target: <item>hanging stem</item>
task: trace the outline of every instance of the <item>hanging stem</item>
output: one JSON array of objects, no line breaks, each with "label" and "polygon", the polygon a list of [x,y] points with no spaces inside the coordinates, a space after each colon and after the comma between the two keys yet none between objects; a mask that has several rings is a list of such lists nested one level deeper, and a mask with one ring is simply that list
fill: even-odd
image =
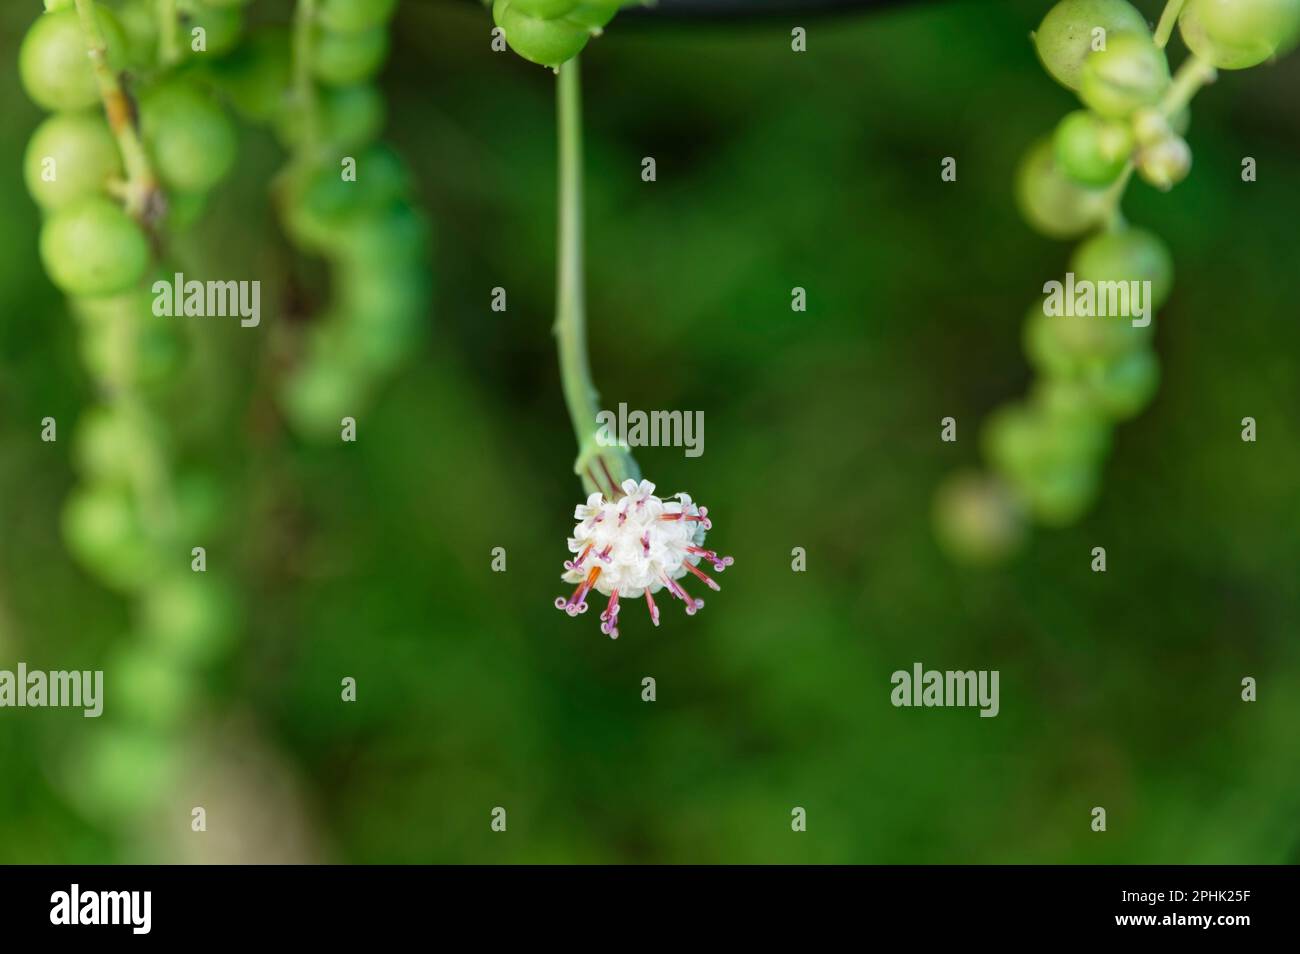
[{"label": "hanging stem", "polygon": [[315,84],[312,78],[313,34],[317,12],[317,0],[297,0],[294,17],[293,38],[293,89],[301,125],[298,146],[298,155],[308,155],[315,150],[318,132],[318,104]]},{"label": "hanging stem", "polygon": [[1185,60],[1176,72],[1172,82],[1160,105],[1162,110],[1166,116],[1173,116],[1186,106],[1200,89],[1217,78],[1217,72],[1214,66],[1192,54]]},{"label": "hanging stem", "polygon": [[137,219],[148,224],[157,219],[165,209],[165,202],[147,155],[135,127],[131,103],[107,60],[107,47],[97,20],[94,0],[75,0],[87,45],[88,53],[100,92],[107,120],[122,157],[127,176],[124,199],[127,212]]},{"label": "hanging stem", "polygon": [[179,32],[179,24],[177,6],[177,0],[158,0],[158,15],[160,24],[159,43],[159,55],[163,66],[172,66],[180,59]]},{"label": "hanging stem", "polygon": [[1154,39],[1157,46],[1162,50],[1166,47],[1185,4],[1186,0],[1168,0],[1156,28]]},{"label": "hanging stem", "polygon": [[1121,208],[1122,200],[1135,169],[1134,162],[1130,160],[1115,183],[1109,187],[1106,197],[1107,212],[1103,225],[1107,231],[1120,231],[1128,227]]},{"label": "hanging stem", "polygon": [[578,61],[574,58],[560,67],[558,82],[558,249],[556,319],[554,330],[558,340],[562,385],[577,439],[580,445],[590,439],[596,422],[598,395],[591,378],[586,339],[583,240],[583,175],[580,84]]},{"label": "hanging stem", "polygon": [[625,445],[606,446],[597,441],[598,394],[592,380],[587,348],[584,279],[583,232],[583,177],[580,79],[577,57],[559,67],[557,86],[558,153],[558,237],[556,312],[554,331],[557,341],[563,391],[579,448],[574,472],[580,475],[587,492],[599,491],[611,500],[621,496],[620,482],[641,476],[635,462]]}]

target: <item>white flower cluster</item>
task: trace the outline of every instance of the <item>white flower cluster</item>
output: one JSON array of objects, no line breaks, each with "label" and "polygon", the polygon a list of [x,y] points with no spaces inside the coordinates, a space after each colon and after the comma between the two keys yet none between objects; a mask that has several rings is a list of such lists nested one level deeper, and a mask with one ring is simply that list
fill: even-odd
[{"label": "white flower cluster", "polygon": [[564,580],[578,585],[570,598],[557,597],[555,605],[573,617],[587,610],[586,596],[593,589],[610,598],[601,616],[601,630],[612,638],[618,637],[617,621],[620,597],[637,598],[644,594],[653,624],[659,625],[659,612],[652,595],[664,588],[684,603],[690,616],[703,607],[703,601],[691,597],[677,581],[690,573],[714,590],[720,589],[717,583],[697,566],[707,560],[720,573],[734,561],[702,546],[706,533],[711,527],[706,508],[698,507],[684,492],[666,500],[654,495],[655,485],[647,481],[626,480],[621,487],[625,495],[613,501],[595,492],[573,514],[578,523],[567,547],[576,558],[565,562]]}]

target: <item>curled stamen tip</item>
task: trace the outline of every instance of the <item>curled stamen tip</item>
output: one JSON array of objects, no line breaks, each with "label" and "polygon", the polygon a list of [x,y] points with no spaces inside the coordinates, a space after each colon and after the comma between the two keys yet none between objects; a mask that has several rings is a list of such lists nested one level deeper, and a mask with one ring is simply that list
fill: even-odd
[{"label": "curled stamen tip", "polygon": [[565,597],[559,595],[554,602],[555,608],[562,610],[566,608],[567,602]]},{"label": "curled stamen tip", "polygon": [[585,601],[577,604],[577,613],[580,614],[586,613],[588,609],[588,605]]},{"label": "curled stamen tip", "polygon": [[568,616],[575,617],[578,615],[579,611],[576,604],[570,604],[563,608]]}]

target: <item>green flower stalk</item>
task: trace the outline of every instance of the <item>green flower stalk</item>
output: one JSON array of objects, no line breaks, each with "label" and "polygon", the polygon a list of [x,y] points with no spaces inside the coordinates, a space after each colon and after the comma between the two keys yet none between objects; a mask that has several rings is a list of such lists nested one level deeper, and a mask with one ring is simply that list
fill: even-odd
[{"label": "green flower stalk", "polygon": [[557,85],[558,170],[558,208],[556,317],[554,331],[557,340],[562,386],[579,449],[574,469],[587,493],[600,492],[611,499],[619,497],[624,480],[641,478],[639,468],[626,446],[601,446],[596,439],[599,395],[592,381],[587,345],[584,278],[583,177],[581,103],[579,63],[576,57],[559,67]]},{"label": "green flower stalk", "polygon": [[592,380],[586,342],[583,241],[583,179],[580,76],[576,56],[557,69],[558,184],[557,287],[555,324],[563,391],[580,450],[574,467],[588,496],[573,512],[577,522],[567,547],[576,558],[564,561],[563,581],[576,585],[570,597],[557,596],[553,605],[573,618],[588,611],[587,596],[594,591],[609,598],[600,616],[600,632],[616,640],[621,598],[644,598],[651,623],[658,627],[661,615],[653,595],[663,590],[684,603],[687,615],[694,616],[705,602],[690,595],[679,582],[689,574],[714,591],[721,587],[698,565],[707,561],[719,574],[735,561],[704,547],[705,534],[713,527],[707,511],[682,492],[666,499],[655,495],[655,484],[641,478],[635,461],[625,445],[607,446],[597,439],[598,396]]},{"label": "green flower stalk", "polygon": [[557,75],[558,209],[556,317],[554,327],[558,347],[562,386],[579,449],[574,469],[588,494],[599,492],[612,500],[622,495],[623,481],[640,479],[640,470],[626,445],[606,446],[597,441],[598,394],[592,380],[587,347],[584,282],[583,233],[583,172],[580,74],[577,56],[591,38],[598,35],[623,5],[625,0],[492,0],[492,18],[509,46],[524,59],[552,68]]}]

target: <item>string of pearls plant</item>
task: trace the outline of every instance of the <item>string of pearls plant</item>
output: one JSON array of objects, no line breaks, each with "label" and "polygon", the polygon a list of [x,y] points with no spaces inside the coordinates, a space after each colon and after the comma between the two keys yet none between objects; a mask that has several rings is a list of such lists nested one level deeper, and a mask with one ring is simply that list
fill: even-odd
[{"label": "string of pearls plant", "polygon": [[200,691],[199,672],[219,657],[236,633],[232,594],[220,571],[206,572],[206,550],[195,547],[214,538],[218,505],[213,485],[201,470],[186,469],[172,419],[186,370],[184,340],[171,320],[154,315],[150,279],[167,274],[167,237],[196,219],[207,195],[230,172],[237,141],[230,119],[189,67],[209,38],[204,29],[184,34],[183,27],[211,25],[211,39],[233,44],[239,18],[230,3],[124,4],[116,9],[95,0],[49,0],[21,43],[18,66],[22,85],[33,101],[51,112],[33,134],[25,157],[25,182],[44,215],[39,253],[51,281],[68,296],[77,319],[81,354],[97,389],[97,403],[81,416],[74,438],[74,458],[81,481],[66,504],[62,527],[67,546],[88,572],[131,600],[132,632],[104,667],[112,673],[114,703],[103,726],[92,731],[72,795],[90,814],[120,818],[142,812],[172,777]]},{"label": "string of pearls plant", "polygon": [[292,156],[276,188],[282,223],[293,242],[306,253],[323,257],[329,264],[332,284],[330,304],[309,328],[299,360],[283,384],[280,398],[291,423],[308,438],[338,437],[342,420],[355,417],[368,403],[380,381],[396,368],[419,340],[431,297],[428,223],[414,205],[408,169],[395,151],[378,140],[384,121],[384,99],[372,82],[388,56],[388,24],[397,6],[396,0],[298,0],[291,39],[289,80],[274,117],[281,138]]},{"label": "string of pearls plant", "polygon": [[[1222,70],[1243,69],[1265,63],[1294,47],[1300,34],[1300,0],[1169,0],[1154,31],[1128,0],[1063,0],[1049,9],[1033,39],[1039,58],[1052,78],[1078,95],[1084,108],[1065,115],[1053,134],[1032,145],[1017,172],[1016,190],[1023,217],[1040,233],[1059,240],[1085,237],[1070,259],[1067,275],[1031,307],[1024,326],[1024,349],[1038,377],[1029,397],[996,410],[984,425],[980,443],[991,474],[957,473],[940,488],[936,500],[936,528],[941,542],[955,558],[974,563],[996,563],[1020,548],[1031,520],[1052,528],[1076,522],[1095,501],[1114,426],[1139,414],[1155,396],[1160,376],[1152,318],[1173,289],[1173,261],[1167,246],[1155,234],[1126,222],[1120,204],[1134,173],[1158,190],[1169,190],[1188,175],[1193,157],[1185,138],[1190,100]],[[1176,24],[1190,53],[1172,77],[1165,52]]]}]

